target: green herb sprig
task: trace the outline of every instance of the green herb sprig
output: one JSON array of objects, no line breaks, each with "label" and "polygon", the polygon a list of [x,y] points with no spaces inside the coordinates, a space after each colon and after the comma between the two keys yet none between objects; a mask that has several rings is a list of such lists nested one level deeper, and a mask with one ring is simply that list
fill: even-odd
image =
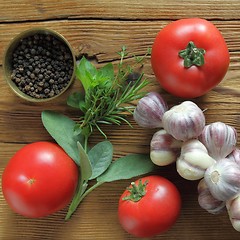
[{"label": "green herb sprig", "polygon": [[[83,56],[77,67],[77,76],[80,80],[84,89],[84,93],[76,92],[69,96],[67,104],[81,110],[80,120],[76,122],[66,116],[56,112],[46,110],[42,112],[42,121],[45,128],[54,139],[60,145],[79,167],[80,176],[79,178],[78,187],[70,205],[65,219],[69,219],[83,199],[93,190],[104,183],[124,179],[128,179],[151,172],[155,167],[149,156],[141,154],[132,154],[125,156],[113,161],[113,146],[110,142],[106,140],[97,144],[89,150],[89,137],[93,132],[94,128],[98,129],[107,139],[107,135],[101,129],[100,124],[105,124],[110,125],[115,124],[119,125],[124,122],[131,126],[127,118],[128,115],[133,113],[134,107],[133,101],[140,99],[145,94],[142,90],[149,82],[143,78],[144,73],[140,73],[135,81],[128,81],[128,75],[134,72],[136,66],[125,65],[123,59],[128,55],[124,46],[119,53],[120,60],[116,74],[111,63],[104,66],[98,70]],[[136,57],[136,64],[142,64],[144,57]],[[87,186],[90,180],[96,181],[91,187]]]},{"label": "green herb sprig", "polygon": [[72,107],[80,109],[82,113],[75,128],[76,133],[81,132],[85,137],[85,141],[87,142],[89,137],[95,128],[106,138],[108,138],[100,126],[102,124],[109,124],[107,125],[115,124],[119,125],[123,122],[131,125],[127,119],[127,115],[132,114],[135,107],[131,103],[134,101],[139,99],[146,94],[141,90],[150,83],[145,79],[143,79],[144,74],[142,72],[135,81],[128,81],[128,76],[135,71],[136,65],[142,64],[144,57],[140,58],[136,57],[134,66],[126,65],[123,60],[128,56],[126,49],[126,47],[122,47],[122,50],[118,53],[120,57],[120,61],[118,65],[117,74],[114,73],[114,68],[112,63],[107,64],[101,68],[99,70],[84,57],[80,61],[77,68],[76,75],[81,82],[84,88],[84,93],[78,92],[73,93],[68,99],[67,104]]}]

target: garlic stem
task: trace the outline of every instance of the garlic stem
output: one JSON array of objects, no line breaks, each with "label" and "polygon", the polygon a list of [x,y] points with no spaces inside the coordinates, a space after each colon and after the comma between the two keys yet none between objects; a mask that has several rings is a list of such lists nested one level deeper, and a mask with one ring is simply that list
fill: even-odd
[{"label": "garlic stem", "polygon": [[217,184],[219,181],[220,175],[218,171],[213,171],[211,174],[211,179],[213,183]]}]

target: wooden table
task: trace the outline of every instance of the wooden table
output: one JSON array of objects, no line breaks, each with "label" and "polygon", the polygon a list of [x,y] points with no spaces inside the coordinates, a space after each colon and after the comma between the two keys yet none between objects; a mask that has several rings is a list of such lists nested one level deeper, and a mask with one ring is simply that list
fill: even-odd
[{"label": "wooden table", "polygon": [[[42,26],[56,30],[67,38],[73,47],[77,57],[85,54],[93,59],[97,66],[107,62],[115,62],[119,59],[116,52],[120,50],[121,46],[126,45],[130,54],[143,55],[152,44],[157,32],[167,24],[173,20],[190,17],[198,17],[205,18],[213,22],[222,33],[228,45],[231,57],[231,62],[229,70],[222,83],[204,96],[194,100],[203,109],[209,109],[205,112],[207,123],[221,121],[235,127],[240,135],[239,97],[240,93],[240,85],[239,81],[240,67],[239,55],[240,47],[240,1],[236,0],[197,0],[172,1],[160,0],[117,0],[43,0],[35,1],[19,0],[13,1],[8,0],[0,2],[0,117],[0,175],[13,154],[27,143],[43,140],[53,141],[41,123],[40,115],[42,110],[49,109],[55,110],[75,118],[79,116],[66,106],[66,98],[72,92],[80,89],[81,85],[77,80],[66,93],[56,100],[48,103],[36,104],[27,102],[14,95],[3,79],[2,62],[3,52],[11,39],[20,32],[31,27]],[[28,219],[13,213],[8,207],[0,192],[0,240],[37,239],[45,240],[66,239],[72,240],[79,239],[85,240],[90,239],[135,239],[124,232],[118,223],[117,213],[118,201],[120,195],[131,180],[124,180],[103,185],[90,194],[82,203],[70,221],[65,223],[64,219],[67,209],[42,219]],[[160,169],[159,174],[168,178],[174,182],[181,192],[183,203],[180,217],[175,225],[166,233],[153,239],[182,240],[208,240],[216,239],[220,240],[239,239],[240,234],[233,229],[226,213],[217,216],[209,214],[200,208],[197,202],[197,182],[184,181],[176,172],[174,165]],[[134,127],[132,130],[127,126],[105,128],[114,146],[114,158],[130,153],[148,153],[150,140],[154,131],[140,128],[131,120]],[[145,73],[151,82],[150,90],[156,90],[163,94],[170,106],[183,101],[163,91],[156,82],[148,60],[144,68]],[[91,140],[92,145],[102,140],[101,135],[96,133]]]}]

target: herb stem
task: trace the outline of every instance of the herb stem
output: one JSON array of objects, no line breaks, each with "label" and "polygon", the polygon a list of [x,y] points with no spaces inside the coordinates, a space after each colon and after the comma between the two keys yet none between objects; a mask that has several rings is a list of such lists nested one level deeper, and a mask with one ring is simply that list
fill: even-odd
[{"label": "herb stem", "polygon": [[80,202],[91,192],[96,188],[102,185],[104,182],[98,182],[89,188],[81,195]]},{"label": "herb stem", "polygon": [[66,220],[70,219],[71,215],[73,214],[80,203],[82,199],[81,197],[84,190],[83,181],[83,180],[80,176],[80,182],[79,180],[78,188],[74,197],[70,205],[66,216],[65,219]]},{"label": "herb stem", "polygon": [[74,200],[74,202],[72,203],[66,216],[65,219],[66,220],[70,219],[70,218],[77,208],[84,198],[91,192],[96,188],[103,184],[105,182],[98,182],[95,184],[83,193],[81,192],[83,191],[79,191],[80,195],[79,193]]},{"label": "herb stem", "polygon": [[84,149],[87,154],[88,148],[88,141],[89,135],[87,136],[85,136],[84,143]]}]

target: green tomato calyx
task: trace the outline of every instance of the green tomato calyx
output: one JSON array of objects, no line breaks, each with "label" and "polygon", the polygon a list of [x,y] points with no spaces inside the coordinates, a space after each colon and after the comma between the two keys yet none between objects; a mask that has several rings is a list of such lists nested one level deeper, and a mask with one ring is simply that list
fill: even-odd
[{"label": "green tomato calyx", "polygon": [[204,54],[207,52],[203,49],[195,47],[197,46],[193,43],[195,42],[190,41],[187,46],[186,49],[184,49],[179,52],[179,56],[184,59],[184,66],[185,68],[189,68],[194,65],[196,66],[200,66],[204,65]]},{"label": "green tomato calyx", "polygon": [[127,188],[127,189],[130,193],[130,194],[122,198],[122,200],[127,200],[131,201],[136,202],[140,201],[146,193],[146,187],[148,183],[148,181],[145,181],[143,184],[141,179],[140,178],[138,185],[137,186],[135,182],[132,182],[130,187]]}]

